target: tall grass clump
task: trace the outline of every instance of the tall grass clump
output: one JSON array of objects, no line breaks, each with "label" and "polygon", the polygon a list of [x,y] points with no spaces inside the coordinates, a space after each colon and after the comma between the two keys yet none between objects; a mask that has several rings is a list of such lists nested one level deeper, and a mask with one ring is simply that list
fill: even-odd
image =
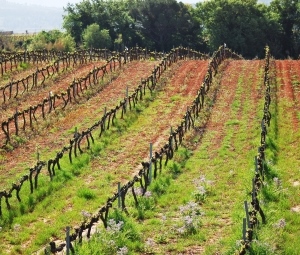
[{"label": "tall grass clump", "polygon": [[90,200],[96,198],[96,194],[93,192],[94,191],[88,188],[84,187],[82,188],[80,188],[77,193],[78,197],[83,198],[87,200]]}]

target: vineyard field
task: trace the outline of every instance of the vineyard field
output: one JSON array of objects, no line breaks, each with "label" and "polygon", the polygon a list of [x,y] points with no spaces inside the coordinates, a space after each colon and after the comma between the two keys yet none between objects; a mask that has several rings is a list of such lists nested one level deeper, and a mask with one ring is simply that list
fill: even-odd
[{"label": "vineyard field", "polygon": [[[138,201],[146,207],[137,209],[134,202],[138,193],[136,185],[119,201],[126,209],[123,217],[132,225],[131,233],[138,233],[128,246],[129,254],[234,254],[241,249],[243,236],[244,200],[250,205],[253,177],[255,173],[255,160],[261,141],[261,127],[266,99],[265,60],[224,59],[217,68],[211,69],[211,59],[196,59],[185,57],[168,64],[164,69],[160,58],[132,60],[100,74],[89,87],[81,84],[75,89],[67,105],[57,97],[56,108],[50,112],[53,101],[36,111],[31,128],[20,130],[16,136],[18,126],[23,125],[21,116],[10,125],[9,142],[3,128],[0,132],[0,190],[7,191],[34,169],[32,187],[27,179],[13,191],[8,201],[1,192],[0,239],[0,254],[42,254],[52,240],[57,244],[64,241],[67,225],[73,231],[88,217],[99,210],[118,189],[118,185],[124,185],[135,177],[141,169],[141,163],[149,160],[150,153],[156,157],[170,142],[170,136],[181,124],[184,131],[183,139],[165,164],[165,155],[162,166],[152,178],[149,186],[141,180],[137,181],[148,190],[148,196]],[[266,133],[265,170],[261,191],[258,195],[260,206],[266,218],[265,223],[258,213],[259,224],[255,231],[249,254],[300,254],[300,249],[290,244],[300,243],[300,126],[300,60],[276,60],[271,58],[269,63],[270,105],[271,120]],[[106,60],[83,63],[58,73],[45,80],[44,85],[2,103],[0,109],[0,122],[4,122],[17,112],[42,103],[44,99],[67,90],[72,82],[92,73],[96,67],[106,65]],[[210,73],[212,82],[206,88],[204,103],[194,121],[188,113],[192,104],[196,102],[203,83]],[[197,210],[195,224],[190,232],[183,232],[187,215],[180,214],[187,205],[193,205]],[[15,80],[27,77],[32,67],[12,73]],[[77,254],[92,254],[92,246],[84,241]],[[97,230],[103,231],[103,219],[94,223],[91,239]],[[154,75],[157,85],[138,86]],[[109,211],[109,218],[121,207],[115,200]],[[78,135],[82,135],[72,151],[65,150]],[[123,107],[121,102],[136,92],[135,97]],[[49,160],[56,157],[60,162],[48,168]],[[109,254],[116,254],[121,245],[114,245]],[[5,76],[0,79],[0,87],[5,85],[9,79]],[[111,114],[101,125],[97,125],[107,113]],[[33,68],[42,68],[46,63],[41,63]],[[41,164],[41,171],[33,167]],[[160,67],[159,72],[155,72],[155,67]],[[65,250],[56,254],[66,254]]]}]

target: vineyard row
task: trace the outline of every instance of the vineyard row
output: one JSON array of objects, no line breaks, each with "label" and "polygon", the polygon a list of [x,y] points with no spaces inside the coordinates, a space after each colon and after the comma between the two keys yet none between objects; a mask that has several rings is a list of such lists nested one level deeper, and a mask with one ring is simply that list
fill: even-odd
[{"label": "vineyard row", "polygon": [[270,125],[271,115],[269,109],[271,101],[270,88],[270,79],[269,75],[270,59],[270,52],[269,47],[265,47],[265,59],[264,80],[264,84],[266,89],[265,94],[265,99],[263,113],[263,117],[261,123],[261,134],[260,145],[258,148],[258,153],[255,157],[255,175],[252,181],[252,190],[251,195],[252,199],[251,202],[252,208],[249,212],[248,203],[246,200],[244,203],[246,215],[246,218],[243,218],[243,235],[241,243],[241,247],[238,253],[240,255],[246,254],[247,250],[250,250],[253,239],[255,228],[259,225],[259,220],[258,215],[260,215],[263,224],[266,223],[266,218],[264,213],[259,203],[259,199],[258,195],[263,185],[265,174],[265,157],[266,141],[267,129]]}]

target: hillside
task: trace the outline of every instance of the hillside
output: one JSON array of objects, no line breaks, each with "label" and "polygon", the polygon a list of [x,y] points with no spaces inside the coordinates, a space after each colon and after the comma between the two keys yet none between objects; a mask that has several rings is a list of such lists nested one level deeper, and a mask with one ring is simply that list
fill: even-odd
[{"label": "hillside", "polygon": [[[105,254],[116,254],[117,250],[126,247],[130,254],[231,254],[242,248],[244,208],[244,200],[250,205],[253,179],[256,174],[254,162],[262,142],[262,117],[270,111],[271,121],[267,126],[264,170],[257,190],[260,205],[267,220],[266,224],[259,213],[250,217],[260,222],[259,227],[254,229],[253,248],[266,254],[299,254],[299,248],[290,244],[299,242],[300,175],[298,170],[300,160],[297,149],[300,140],[299,121],[300,115],[299,60],[271,60],[266,80],[266,60],[248,60],[240,59],[230,52],[220,51],[216,56],[234,56],[217,63],[211,59],[199,58],[185,50],[165,58],[145,57],[145,51],[141,50],[138,61],[132,54],[129,61],[107,61],[91,57],[85,62],[70,63],[66,71],[60,63],[60,71],[47,77],[42,86],[43,75],[38,76],[38,84],[27,91],[20,82],[19,92],[15,87],[9,87],[1,93],[1,122],[31,106],[40,105],[36,111],[12,118],[8,126],[10,141],[5,145],[5,135],[1,132],[0,174],[2,189],[7,191],[16,184],[21,190],[13,189],[10,197],[2,192],[0,224],[0,249],[3,254],[32,254],[48,246],[50,241],[64,242],[66,226],[71,226],[71,234],[77,233],[91,222],[91,229],[96,241],[84,242],[77,254],[85,254],[100,246],[107,249]],[[26,76],[28,70],[18,69],[1,76],[1,85]],[[149,143],[153,146],[153,163],[150,182],[147,174],[138,175],[148,167],[140,163],[149,160]],[[123,198],[119,201],[107,199],[118,195],[118,183],[127,190],[119,191]],[[21,188],[19,180],[32,172],[32,184],[27,178]],[[46,66],[47,62],[41,62],[36,65],[28,65],[32,70]],[[102,226],[114,219],[116,225],[110,225],[106,233]],[[125,98],[129,98],[126,105],[122,103]],[[104,218],[94,221],[97,215]],[[33,165],[41,166],[40,172]],[[19,126],[19,135],[14,134]],[[137,48],[131,51],[137,55]],[[266,86],[269,81],[270,92]]]}]

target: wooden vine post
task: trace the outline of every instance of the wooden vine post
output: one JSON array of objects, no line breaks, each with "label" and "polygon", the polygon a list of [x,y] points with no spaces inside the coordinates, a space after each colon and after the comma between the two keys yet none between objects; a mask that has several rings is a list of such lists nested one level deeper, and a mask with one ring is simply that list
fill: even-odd
[{"label": "wooden vine post", "polygon": [[150,143],[150,157],[149,168],[149,172],[148,185],[150,185],[152,180],[152,149],[153,145],[154,144]]},{"label": "wooden vine post", "polygon": [[119,181],[118,183],[118,207],[120,210],[121,206],[121,185]]},{"label": "wooden vine post", "polygon": [[69,255],[70,245],[70,228],[68,225],[66,228],[66,254]]}]

